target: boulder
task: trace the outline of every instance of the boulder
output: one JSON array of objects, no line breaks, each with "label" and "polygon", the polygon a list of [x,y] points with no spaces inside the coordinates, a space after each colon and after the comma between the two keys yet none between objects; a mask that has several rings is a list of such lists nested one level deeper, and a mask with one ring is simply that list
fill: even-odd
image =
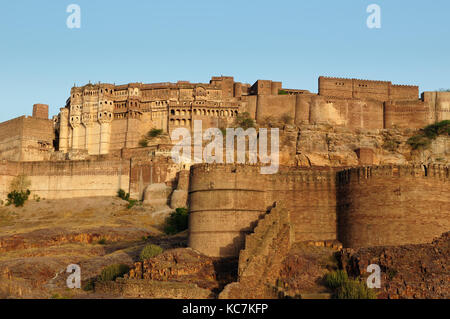
[{"label": "boulder", "polygon": [[188,193],[188,191],[184,190],[174,190],[171,196],[170,202],[170,206],[173,210],[174,209],[182,207],[187,207]]},{"label": "boulder", "polygon": [[147,206],[151,206],[155,208],[165,207],[168,203],[168,200],[173,190],[164,183],[159,183],[157,184],[152,184],[147,187],[144,193],[144,199],[143,204]]}]

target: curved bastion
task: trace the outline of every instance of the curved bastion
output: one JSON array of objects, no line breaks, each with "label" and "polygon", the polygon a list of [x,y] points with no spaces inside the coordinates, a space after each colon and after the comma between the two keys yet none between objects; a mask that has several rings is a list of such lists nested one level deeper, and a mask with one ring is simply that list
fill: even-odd
[{"label": "curved bastion", "polygon": [[245,241],[245,235],[251,232],[257,222],[266,212],[264,185],[260,183],[255,183],[254,176],[258,174],[257,167],[231,166],[220,166],[198,165],[191,168],[191,176],[189,196],[190,207],[189,226],[189,246],[196,249],[209,256],[237,256]]},{"label": "curved bastion", "polygon": [[252,231],[258,222],[277,201],[282,201],[290,211],[291,220],[295,233],[295,241],[322,241],[338,239],[347,247],[357,247],[385,245],[398,245],[412,243],[426,243],[450,229],[449,167],[445,166],[400,166],[364,167],[347,169],[280,167],[278,174],[268,175],[261,175],[259,166],[243,165],[199,164],[191,168],[189,199],[190,203],[189,232],[189,246],[207,255],[218,257],[238,256],[245,243],[245,236]]},{"label": "curved bastion", "polygon": [[277,201],[283,201],[293,213],[292,221],[297,240],[329,240],[336,239],[336,215],[335,172],[329,168],[319,169],[303,169],[288,167],[280,167],[279,173],[270,175],[260,175],[260,165],[237,165],[199,164],[191,168],[189,199],[190,205],[189,234],[189,246],[211,256],[223,257],[230,256],[237,256],[244,245],[246,234],[250,233],[256,225],[258,221],[273,205]]},{"label": "curved bastion", "polygon": [[338,193],[338,237],[345,247],[356,247],[381,246],[426,243],[450,229],[450,198],[449,167],[437,165],[427,166],[418,165],[414,166],[398,166],[364,167],[345,170],[338,173],[338,181],[340,185]]}]

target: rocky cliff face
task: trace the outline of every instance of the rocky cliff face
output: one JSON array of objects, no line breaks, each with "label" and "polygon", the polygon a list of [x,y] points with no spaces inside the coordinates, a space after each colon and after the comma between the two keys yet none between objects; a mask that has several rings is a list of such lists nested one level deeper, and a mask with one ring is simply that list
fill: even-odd
[{"label": "rocky cliff face", "polygon": [[136,262],[128,274],[125,275],[123,279],[119,279],[114,282],[97,282],[95,285],[95,292],[102,294],[137,297],[148,298],[214,298],[218,292],[222,290],[225,285],[236,279],[236,259],[220,259],[208,257],[197,252],[190,248],[179,248],[166,251],[160,255],[146,260],[142,262]]},{"label": "rocky cliff face", "polygon": [[[367,165],[394,165],[417,164],[448,164],[450,160],[450,136],[441,136],[432,141],[431,145],[424,149],[414,150],[406,143],[409,138],[417,134],[417,130],[396,128],[379,130],[352,129],[341,127],[334,127],[330,125],[304,125],[297,127],[286,125],[280,132],[280,163],[286,165],[295,165],[304,167],[317,166],[329,166],[333,167]],[[370,164],[359,156],[357,150],[362,148],[374,153]]]},{"label": "rocky cliff face", "polygon": [[384,247],[362,248],[358,250],[348,249],[342,250],[338,257],[342,266],[351,275],[366,278],[368,275],[366,271],[367,266],[371,264],[376,264],[380,266],[382,273],[381,282],[382,286],[379,298],[399,299],[408,298],[417,298],[422,299],[426,298],[445,299],[450,298],[450,232],[449,231],[429,244],[396,246],[394,247]]}]

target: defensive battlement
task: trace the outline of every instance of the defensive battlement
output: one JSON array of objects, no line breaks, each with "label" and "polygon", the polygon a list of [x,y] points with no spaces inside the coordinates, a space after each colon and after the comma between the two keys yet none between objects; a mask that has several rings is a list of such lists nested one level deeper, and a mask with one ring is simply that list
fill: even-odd
[{"label": "defensive battlement", "polygon": [[329,183],[330,181],[334,182],[336,177],[336,169],[328,167],[316,167],[304,168],[288,166],[279,166],[278,172],[274,174],[264,175],[261,174],[261,167],[267,166],[263,164],[258,163],[256,164],[196,164],[191,167],[191,176],[224,175],[232,174],[247,175],[254,175],[255,177],[254,181],[258,180],[265,181],[276,181],[274,180],[289,182],[324,182]]},{"label": "defensive battlement", "polygon": [[219,164],[215,163],[211,164],[205,163],[200,164],[196,164],[191,167],[191,174],[203,173],[234,173],[245,172],[258,173],[259,175],[261,165],[259,164]]},{"label": "defensive battlement", "polygon": [[392,87],[404,88],[408,88],[415,89],[419,87],[415,85],[411,85],[395,84],[391,84]]},{"label": "defensive battlement", "polygon": [[401,100],[414,100],[419,98],[419,87],[410,85],[395,85],[388,81],[381,81],[361,79],[326,77],[321,76],[319,79],[319,95],[352,98],[372,99],[378,101]]},{"label": "defensive battlement", "polygon": [[[137,82],[120,85],[105,83],[90,83],[83,86],[74,86],[64,108],[53,118],[52,125],[46,125],[35,129],[40,132],[46,131],[45,148],[50,144],[50,150],[44,150],[41,146],[41,138],[28,146],[34,148],[36,154],[28,157],[25,144],[16,143],[15,148],[20,149],[24,156],[18,155],[11,145],[12,131],[6,127],[8,122],[0,126],[0,141],[6,141],[0,154],[1,158],[47,159],[49,151],[86,150],[89,155],[103,155],[126,148],[137,148],[149,130],[156,129],[168,133],[179,127],[192,129],[195,120],[201,120],[205,129],[217,127],[226,128],[234,125],[237,117],[245,112],[260,125],[270,122],[279,124],[288,123],[297,126],[308,124],[326,124],[354,129],[364,128],[370,130],[397,128],[408,128],[419,129],[436,122],[449,119],[450,94],[445,92],[424,92],[421,101],[418,97],[418,87],[410,85],[395,85],[390,82],[334,77],[319,77],[319,94],[297,89],[282,89],[282,82],[267,80],[258,80],[252,85],[234,81],[233,77],[227,76],[211,77],[210,83],[193,83],[185,81],[145,84]],[[18,129],[24,131],[39,120],[48,118],[48,106],[44,104],[36,104],[33,108],[33,117],[36,121]]]},{"label": "defensive battlement", "polygon": [[324,76],[320,76],[319,79],[333,80],[342,81],[342,80],[347,81],[352,81],[365,82],[372,83],[377,84],[375,83],[382,84],[392,83],[389,81],[372,80],[366,79],[362,79],[343,77],[334,77]]},{"label": "defensive battlement", "polygon": [[245,246],[245,237],[262,219],[273,204],[280,202],[286,203],[286,209],[291,213],[289,219],[295,233],[295,242],[340,240],[346,247],[362,247],[428,242],[449,228],[448,214],[449,202],[448,193],[449,165],[370,166],[344,169],[304,168],[281,168],[277,174],[269,175],[259,175],[258,165],[248,166],[243,165],[201,164],[191,167],[189,200],[190,204],[190,229],[189,246],[211,256],[223,257],[228,256],[237,256]]},{"label": "defensive battlement", "polygon": [[362,181],[367,180],[373,177],[397,177],[401,178],[410,177],[419,177],[434,178],[448,180],[450,177],[449,173],[450,171],[450,167],[446,165],[432,164],[434,165],[411,165],[399,166],[395,165],[383,166],[373,166],[353,168],[348,169],[338,172],[337,178],[340,183],[348,183],[354,181]]},{"label": "defensive battlement", "polygon": [[[114,89],[118,91],[130,89],[138,89],[142,90],[151,89],[168,89],[187,88],[185,89],[194,88],[200,86],[207,88],[219,88],[219,87],[223,81],[234,83],[234,77],[225,77],[212,77],[209,83],[193,83],[189,81],[165,82],[151,83],[133,82],[125,84],[117,84],[119,85],[108,83],[90,83],[80,86],[74,85],[71,89],[71,93],[78,93],[87,90]],[[243,84],[248,86],[251,84]],[[113,93],[111,92],[105,92],[108,93]]]}]

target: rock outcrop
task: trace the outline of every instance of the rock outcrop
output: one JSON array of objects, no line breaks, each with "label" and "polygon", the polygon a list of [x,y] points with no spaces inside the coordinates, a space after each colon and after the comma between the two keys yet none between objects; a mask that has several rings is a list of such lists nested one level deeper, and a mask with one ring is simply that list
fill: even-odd
[{"label": "rock outcrop", "polygon": [[427,299],[431,298],[442,299],[450,299],[450,233],[449,231],[429,244],[409,245],[385,247],[362,248],[358,250],[350,249],[346,249],[342,251],[339,257],[340,262],[343,267],[350,275],[357,276],[361,276],[365,278],[369,275],[366,271],[367,266],[371,264],[376,264],[380,266],[382,273],[381,283],[382,287],[378,298],[401,299],[407,298],[422,299]]}]

